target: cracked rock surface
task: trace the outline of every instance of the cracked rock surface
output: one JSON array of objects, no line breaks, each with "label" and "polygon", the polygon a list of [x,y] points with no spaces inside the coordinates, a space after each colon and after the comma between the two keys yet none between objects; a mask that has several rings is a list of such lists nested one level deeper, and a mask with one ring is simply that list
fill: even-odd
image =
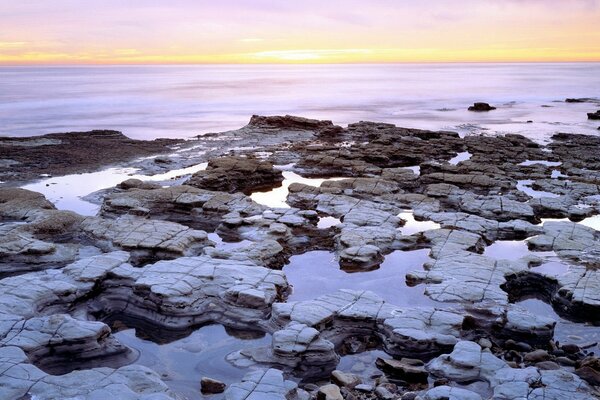
[{"label": "cracked rock surface", "polygon": [[[164,181],[132,178],[90,196],[100,204],[98,215],[85,217],[72,210],[60,210],[41,193],[0,185],[0,399],[184,399],[177,389],[177,375],[157,364],[151,368],[140,365],[146,355],[126,343],[144,340],[158,346],[174,344],[170,351],[153,351],[171,367],[184,367],[188,359],[212,366],[204,354],[211,354],[228,367],[217,366],[205,376],[227,384],[222,398],[233,400],[306,400],[327,397],[347,399],[597,399],[600,368],[597,351],[600,293],[600,234],[596,220],[600,212],[600,160],[597,137],[559,133],[544,145],[520,135],[461,136],[454,132],[408,129],[389,124],[364,121],[342,127],[329,122],[291,116],[253,116],[245,127],[184,142],[150,143],[141,155],[178,145],[176,153],[124,163],[146,174],[194,167],[194,173]],[[287,268],[304,266],[315,261],[318,278],[329,279],[332,267],[371,283],[368,291],[341,277],[336,289],[323,294],[286,278]],[[224,354],[218,353],[220,341],[177,343],[210,324],[218,324],[239,341]],[[401,306],[380,296],[378,285],[397,291],[398,304],[407,296],[419,296],[432,306]],[[35,156],[38,147],[52,146],[50,158],[71,135],[27,139]],[[33,176],[26,159],[9,165],[16,172],[11,182]],[[124,141],[113,133],[94,133],[94,140]],[[280,208],[261,203],[264,195],[279,199]],[[139,338],[121,334],[131,323]],[[423,252],[426,256],[415,263],[408,255]],[[134,154],[131,148],[118,156],[119,160]],[[180,351],[186,352],[183,359],[168,358]],[[241,342],[261,337],[257,346]]]}]

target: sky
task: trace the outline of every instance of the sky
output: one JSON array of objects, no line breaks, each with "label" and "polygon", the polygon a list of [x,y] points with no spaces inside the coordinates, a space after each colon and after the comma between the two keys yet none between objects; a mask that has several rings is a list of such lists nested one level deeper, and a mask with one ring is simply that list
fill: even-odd
[{"label": "sky", "polygon": [[356,63],[387,62],[535,62],[558,61],[600,61],[600,0],[283,0],[0,0],[0,64],[118,64],[179,63]]}]

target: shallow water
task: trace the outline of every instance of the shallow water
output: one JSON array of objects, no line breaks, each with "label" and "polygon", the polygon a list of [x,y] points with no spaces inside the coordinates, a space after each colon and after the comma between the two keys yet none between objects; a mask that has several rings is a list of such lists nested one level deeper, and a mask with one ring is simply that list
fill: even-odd
[{"label": "shallow water", "polygon": [[548,260],[552,260],[557,258],[556,252],[548,251],[543,252],[539,251],[530,251],[527,244],[527,241],[523,240],[520,241],[516,240],[497,240],[485,248],[483,254],[484,256],[496,259],[513,260],[517,260],[524,257],[533,256]]},{"label": "shallow water", "polygon": [[246,339],[233,336],[221,325],[209,325],[200,328],[187,337],[169,343],[161,344],[136,336],[135,329],[127,329],[113,334],[120,342],[134,349],[140,355],[134,363],[148,367],[157,372],[169,387],[193,400],[206,398],[215,399],[223,399],[222,395],[203,396],[200,392],[200,379],[205,376],[229,383],[239,382],[248,370],[236,367],[225,360],[226,355],[244,348],[260,347],[271,344],[271,335],[258,333],[253,337]]},{"label": "shallow water", "polygon": [[59,209],[73,211],[82,215],[91,216],[96,215],[101,206],[87,201],[81,198],[95,191],[113,187],[127,179],[135,178],[147,181],[171,183],[178,183],[171,180],[179,177],[190,175],[198,171],[206,169],[207,163],[202,163],[190,167],[172,170],[164,173],[149,176],[136,174],[138,170],[134,168],[110,168],[95,172],[69,175],[48,178],[22,187],[26,189],[41,193]]},{"label": "shallow water", "polygon": [[535,182],[532,180],[519,180],[516,187],[518,191],[519,190],[534,198],[540,198],[544,197],[553,198],[557,198],[561,196],[550,192],[542,191],[537,191],[530,186]]},{"label": "shallow water", "polygon": [[424,263],[430,261],[428,249],[411,251],[395,251],[385,256],[385,260],[378,269],[370,271],[349,273],[341,270],[337,260],[333,253],[325,251],[313,251],[291,257],[289,264],[283,268],[289,283],[294,287],[288,301],[310,300],[322,295],[331,293],[339,289],[368,290],[373,292],[392,304],[400,306],[431,306],[441,304],[432,300],[424,294],[425,286],[421,285],[410,287],[406,285],[405,275],[409,272],[422,269]]},{"label": "shallow water", "polygon": [[[588,324],[571,322],[560,317],[553,309],[551,305],[539,299],[533,298],[529,298],[519,301],[517,304],[534,314],[551,318],[557,320],[554,339],[563,344],[570,343],[574,343],[580,345],[585,345],[600,342],[600,329],[596,326]],[[597,352],[599,348],[597,344],[588,350]]]},{"label": "shallow water", "polygon": [[579,222],[579,224],[590,227],[598,231],[600,231],[600,215],[596,215],[596,216],[589,217]]},{"label": "shallow water", "polygon": [[468,160],[472,157],[472,154],[470,152],[466,151],[467,152],[463,152],[459,153],[454,157],[448,161],[449,163],[453,165],[457,165],[461,162]]},{"label": "shallow water", "polygon": [[284,179],[281,186],[266,192],[255,192],[250,195],[251,199],[262,205],[273,208],[291,208],[286,202],[287,197],[289,193],[289,186],[293,183],[300,183],[311,186],[317,187],[326,181],[332,181],[346,179],[344,178],[305,178],[291,171],[284,170],[282,172]]},{"label": "shallow water", "polygon": [[345,372],[354,374],[359,376],[364,384],[374,384],[375,380],[374,376],[380,376],[384,374],[375,366],[376,358],[388,359],[393,358],[381,350],[368,350],[361,353],[355,354],[350,354],[342,356],[336,369]]},{"label": "shallow water", "polygon": [[324,217],[320,217],[317,224],[317,228],[322,229],[326,229],[335,226],[339,225],[342,221],[338,218],[336,218],[331,216],[328,216]]},{"label": "shallow water", "polygon": [[[600,83],[600,64],[540,64],[478,64],[365,64],[343,65],[236,65],[158,66],[4,67],[0,69],[0,106],[1,134],[22,136],[93,129],[117,129],[134,138],[183,137],[238,128],[246,124],[252,114],[274,115],[292,114],[332,120],[339,125],[366,119],[394,123],[401,126],[429,129],[451,129],[463,134],[484,132],[521,133],[533,138],[545,138],[558,131],[597,134],[597,122],[588,120],[586,114],[598,108],[594,104],[564,102],[565,97],[595,97]],[[485,101],[499,108],[489,113],[468,112],[467,107],[476,101]]]},{"label": "shallow water", "polygon": [[563,163],[561,162],[555,162],[543,160],[527,160],[517,165],[524,166],[530,166],[538,164],[550,167],[554,167],[559,166]]},{"label": "shallow water", "polygon": [[406,221],[404,225],[397,230],[403,235],[411,235],[416,233],[423,232],[429,230],[437,229],[441,228],[441,225],[433,221],[419,221],[415,220],[413,211],[405,211],[397,215],[400,218]]}]

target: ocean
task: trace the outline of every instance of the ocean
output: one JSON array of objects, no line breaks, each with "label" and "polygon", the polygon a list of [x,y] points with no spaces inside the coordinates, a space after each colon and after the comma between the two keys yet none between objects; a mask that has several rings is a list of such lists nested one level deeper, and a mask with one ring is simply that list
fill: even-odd
[{"label": "ocean", "polygon": [[[485,133],[521,133],[537,140],[544,140],[556,132],[600,134],[598,121],[588,121],[586,114],[600,108],[600,104],[563,102],[566,97],[600,97],[600,63],[556,63],[552,64],[366,64],[344,65],[271,65],[127,66],[36,66],[0,67],[0,136],[28,136],[56,132],[79,131],[94,129],[116,129],[133,138],[186,137],[238,128],[246,124],[253,114],[271,115],[288,114],[329,120],[342,125],[363,120],[389,122],[405,127],[454,130],[462,134]],[[486,101],[499,109],[485,113],[468,112],[467,107],[476,101]]]}]

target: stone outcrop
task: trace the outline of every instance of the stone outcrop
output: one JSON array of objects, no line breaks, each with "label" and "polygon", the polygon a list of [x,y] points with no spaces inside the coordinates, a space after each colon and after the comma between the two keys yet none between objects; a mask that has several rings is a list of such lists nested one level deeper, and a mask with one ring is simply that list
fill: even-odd
[{"label": "stone outcrop", "polygon": [[482,112],[494,110],[497,108],[492,106],[491,106],[487,103],[481,102],[477,102],[473,104],[475,105],[469,107],[468,110],[471,111]]},{"label": "stone outcrop", "polygon": [[160,378],[158,374],[147,368],[135,365],[122,367],[118,369],[100,368],[72,372],[64,375],[57,376],[49,375],[30,363],[25,353],[20,348],[12,346],[0,347],[0,398],[5,399],[30,399],[48,400],[72,398],[96,398],[100,399],[123,398],[138,400],[177,400],[181,398],[170,390]]},{"label": "stone outcrop", "polygon": [[[344,128],[322,121],[293,117],[254,117],[246,127],[178,144],[177,153],[126,164],[146,173],[191,167],[196,175],[166,181],[130,179],[93,195],[102,206],[98,216],[88,218],[57,208],[40,194],[20,189],[0,189],[0,360],[10,373],[0,373],[0,398],[119,397],[146,399],[177,398],[153,372],[138,366],[124,367],[136,354],[118,341],[111,328],[142,327],[147,338],[157,342],[182,338],[201,325],[218,323],[231,332],[242,330],[261,333],[265,340],[227,355],[227,360],[250,373],[239,382],[232,382],[216,373],[205,376],[227,383],[226,399],[390,398],[455,399],[527,399],[590,398],[600,375],[594,346],[583,333],[577,344],[563,342],[570,329],[584,326],[533,313],[514,303],[531,296],[550,304],[561,317],[583,322],[598,323],[600,235],[588,218],[600,214],[600,138],[584,135],[556,134],[546,146],[519,135],[460,137],[457,133],[400,128],[389,124],[362,121]],[[301,301],[286,301],[293,285],[280,270],[292,257],[314,250],[328,250],[345,272],[360,272],[347,281],[349,287],[312,298],[299,290]],[[356,284],[356,277],[374,278],[386,268],[398,268],[398,296],[422,296],[428,306],[397,306]],[[298,183],[289,185],[288,208],[271,208],[253,201],[247,194],[287,184],[277,164],[303,177],[324,177],[319,187]],[[59,148],[62,138],[47,137],[9,142],[10,147]],[[495,254],[491,245],[498,240],[516,241],[522,256]],[[403,266],[403,251],[419,253],[419,262]],[[0,160],[0,164],[19,171],[21,161]],[[346,368],[349,358],[368,365]],[[544,262],[558,263],[558,273]],[[324,217],[336,222],[330,225],[320,223]],[[357,354],[369,350],[384,351],[380,353]]]},{"label": "stone outcrop", "polygon": [[592,389],[586,383],[573,373],[562,370],[541,370],[534,367],[529,367],[521,369],[512,368],[503,361],[496,357],[488,350],[484,350],[474,342],[463,341],[458,343],[450,354],[440,356],[427,365],[427,369],[434,375],[456,382],[469,383],[475,381],[487,382],[493,390],[493,398],[499,398],[511,400],[524,399],[541,399],[558,400],[567,398],[572,399],[588,399],[592,397]]},{"label": "stone outcrop", "polygon": [[248,194],[258,190],[268,190],[281,185],[283,178],[281,171],[274,169],[272,164],[266,161],[247,157],[222,157],[210,161],[206,169],[193,174],[191,178],[185,184],[202,189],[232,193],[237,192],[241,192]]}]

